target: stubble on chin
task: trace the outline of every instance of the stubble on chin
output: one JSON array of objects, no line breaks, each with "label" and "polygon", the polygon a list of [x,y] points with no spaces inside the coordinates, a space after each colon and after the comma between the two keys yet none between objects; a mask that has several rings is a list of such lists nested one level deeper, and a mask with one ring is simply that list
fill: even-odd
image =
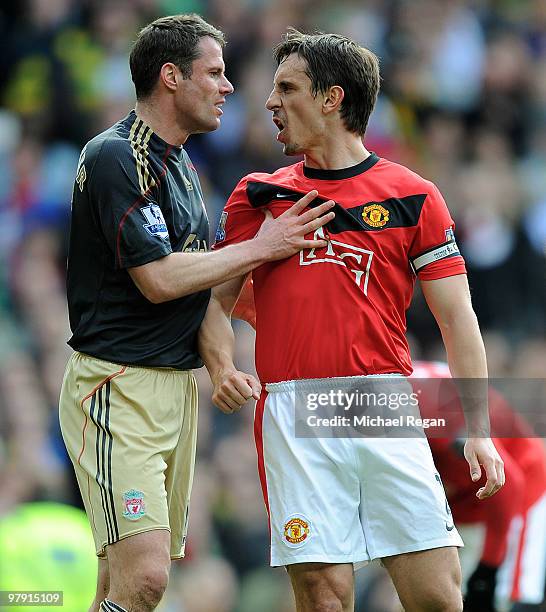
[{"label": "stubble on chin", "polygon": [[296,143],[288,143],[284,145],[283,152],[286,156],[293,156],[298,155],[301,153],[299,145]]}]

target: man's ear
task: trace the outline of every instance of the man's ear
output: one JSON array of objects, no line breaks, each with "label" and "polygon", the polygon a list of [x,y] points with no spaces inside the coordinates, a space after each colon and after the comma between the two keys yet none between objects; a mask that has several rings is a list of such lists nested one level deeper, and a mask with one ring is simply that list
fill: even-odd
[{"label": "man's ear", "polygon": [[344,91],[342,87],[337,85],[329,88],[329,90],[324,94],[323,105],[323,111],[327,114],[339,110],[341,104],[344,98]]},{"label": "man's ear", "polygon": [[175,64],[169,62],[162,65],[160,72],[159,79],[162,84],[170,91],[172,92],[176,90],[182,77],[181,72]]}]

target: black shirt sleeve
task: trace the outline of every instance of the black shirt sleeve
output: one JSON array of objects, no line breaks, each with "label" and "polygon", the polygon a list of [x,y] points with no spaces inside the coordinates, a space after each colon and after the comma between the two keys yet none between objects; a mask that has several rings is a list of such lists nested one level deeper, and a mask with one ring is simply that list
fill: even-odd
[{"label": "black shirt sleeve", "polygon": [[146,156],[133,150],[127,141],[111,142],[105,141],[97,153],[88,184],[90,202],[103,235],[114,256],[116,269],[127,268],[145,264],[172,253],[168,229],[158,201],[158,185]]}]

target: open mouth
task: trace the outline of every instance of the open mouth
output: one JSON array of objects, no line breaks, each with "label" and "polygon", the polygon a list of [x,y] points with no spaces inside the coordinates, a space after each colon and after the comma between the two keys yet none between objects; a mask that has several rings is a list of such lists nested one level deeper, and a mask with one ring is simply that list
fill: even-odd
[{"label": "open mouth", "polygon": [[284,124],[278,117],[274,116],[272,119],[274,124],[276,125],[279,130],[280,131],[281,131],[285,128]]},{"label": "open mouth", "polygon": [[222,107],[225,102],[225,100],[223,100],[221,101],[216,103],[215,106],[219,114],[222,115],[223,113]]},{"label": "open mouth", "polygon": [[272,119],[273,123],[275,124],[279,131],[276,137],[278,141],[281,141],[283,133],[284,133],[285,129],[285,125],[283,121],[276,116],[273,116]]}]

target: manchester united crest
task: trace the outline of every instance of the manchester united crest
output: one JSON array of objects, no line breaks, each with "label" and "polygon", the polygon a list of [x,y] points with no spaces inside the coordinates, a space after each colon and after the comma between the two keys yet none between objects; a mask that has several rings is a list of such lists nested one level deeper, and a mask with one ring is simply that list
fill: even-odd
[{"label": "manchester united crest", "polygon": [[369,205],[365,206],[362,212],[362,217],[365,222],[372,227],[377,228],[384,227],[388,223],[389,219],[389,211],[385,208],[379,204],[374,203]]},{"label": "manchester united crest", "polygon": [[290,518],[284,525],[283,536],[285,543],[292,547],[297,547],[303,545],[310,535],[310,522],[300,515],[297,515]]}]

